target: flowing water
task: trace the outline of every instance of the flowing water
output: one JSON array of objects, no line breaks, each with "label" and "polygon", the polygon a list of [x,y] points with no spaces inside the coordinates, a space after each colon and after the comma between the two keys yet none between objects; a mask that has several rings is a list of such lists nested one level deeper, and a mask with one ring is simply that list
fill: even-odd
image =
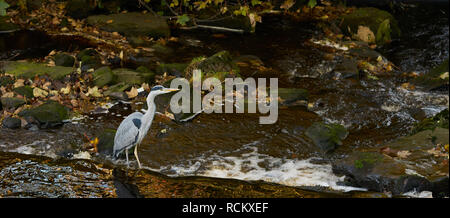
[{"label": "flowing water", "polygon": [[[180,40],[167,44],[174,49],[173,55],[160,57],[163,62],[189,62],[193,57],[210,55],[222,50],[229,50],[233,56],[251,55],[259,57],[270,71],[262,75],[244,71],[247,76],[260,77],[278,77],[280,87],[307,89],[310,94],[309,101],[313,106],[309,108],[302,106],[280,108],[278,122],[273,125],[258,125],[260,114],[202,114],[189,122],[176,123],[157,115],[147,136],[139,148],[139,155],[142,165],[149,169],[171,176],[201,176],[265,181],[290,186],[321,186],[340,191],[346,191],[358,189],[339,185],[344,178],[333,175],[329,160],[341,157],[356,148],[378,146],[408,133],[409,127],[416,121],[415,115],[419,109],[430,116],[449,106],[447,93],[426,92],[419,89],[412,91],[401,88],[402,80],[399,71],[388,77],[384,77],[379,80],[327,79],[321,76],[334,67],[338,58],[331,60],[325,59],[326,52],[311,46],[310,41],[318,33],[313,24],[305,24],[269,16],[257,29],[257,33],[253,35],[222,35],[212,38],[211,33],[199,32],[187,32],[175,33]],[[18,130],[0,129],[0,149],[4,151],[55,157],[84,157],[76,150],[83,142],[84,135],[99,136],[105,129],[117,127],[125,116],[144,107],[141,102],[112,102],[103,113],[92,113],[68,122],[62,128],[47,130]],[[447,8],[435,7],[428,10],[417,9],[396,15],[404,29],[402,38],[380,52],[405,72],[424,72],[448,58],[448,4]],[[315,121],[335,122],[343,125],[351,132],[339,148],[331,154],[322,154],[303,132]],[[1,55],[2,59],[13,57],[9,48]],[[110,157],[98,156],[96,160],[110,162]],[[118,160],[115,165],[125,165],[124,160]],[[70,47],[63,48],[68,50],[75,49]]]}]

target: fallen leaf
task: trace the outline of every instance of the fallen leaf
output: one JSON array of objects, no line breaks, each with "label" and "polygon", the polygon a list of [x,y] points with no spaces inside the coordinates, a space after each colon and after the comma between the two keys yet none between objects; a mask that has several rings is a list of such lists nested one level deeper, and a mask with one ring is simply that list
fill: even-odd
[{"label": "fallen leaf", "polygon": [[397,156],[402,159],[404,159],[411,155],[411,152],[410,152],[406,150],[402,151],[399,151],[397,152]]},{"label": "fallen leaf", "polygon": [[39,88],[35,87],[33,90],[33,93],[34,97],[38,97],[36,98],[43,97],[43,98],[47,97],[48,93],[48,92]]},{"label": "fallen leaf", "polygon": [[133,88],[129,91],[127,92],[126,93],[130,99],[133,98],[134,98],[138,95],[138,91],[135,87],[131,87]]},{"label": "fallen leaf", "polygon": [[88,88],[88,91],[87,96],[98,97],[102,97],[102,95],[99,91],[98,87],[96,86],[95,86],[91,88]]},{"label": "fallen leaf", "polygon": [[19,87],[24,86],[24,80],[22,79],[17,79],[15,83],[14,84],[14,88],[15,88]]}]

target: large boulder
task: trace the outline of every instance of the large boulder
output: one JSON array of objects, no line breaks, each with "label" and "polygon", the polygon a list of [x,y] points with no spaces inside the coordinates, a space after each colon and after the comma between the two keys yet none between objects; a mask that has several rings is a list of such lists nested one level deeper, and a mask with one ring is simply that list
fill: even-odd
[{"label": "large boulder", "polygon": [[61,79],[73,72],[75,70],[71,67],[67,67],[57,66],[51,67],[41,63],[22,62],[16,61],[4,61],[0,63],[0,70],[5,73],[13,75],[17,77],[32,78],[37,75],[47,75],[54,79]]},{"label": "large boulder", "polygon": [[395,195],[411,191],[432,191],[434,197],[439,196],[448,196],[448,179],[449,175],[448,156],[448,151],[445,147],[449,142],[449,129],[437,128],[434,131],[430,130],[425,130],[414,135],[400,138],[379,148],[359,149],[346,157],[333,163],[333,173],[340,175],[345,175],[347,180],[348,185],[367,188],[371,191],[384,192],[390,192]]},{"label": "large boulder", "polygon": [[130,13],[125,13],[106,15],[101,15],[91,16],[87,18],[87,22],[91,25],[96,26],[103,30],[111,32],[118,32],[126,36],[147,36],[157,38],[170,36],[170,29],[165,19],[158,16],[154,16],[150,14],[145,14],[134,12]]},{"label": "large boulder", "polygon": [[354,10],[349,14],[342,16],[341,28],[346,34],[357,40],[364,41],[370,43],[376,43],[382,45],[388,43],[393,39],[399,37],[401,33],[396,20],[389,12],[381,10],[376,8],[369,7],[359,8]]},{"label": "large boulder", "polygon": [[69,113],[68,108],[54,101],[49,101],[35,108],[24,110],[17,114],[21,117],[31,117],[36,120],[39,124],[41,128],[50,128],[62,125],[64,120],[69,119]]},{"label": "large boulder", "polygon": [[342,145],[342,141],[348,136],[348,132],[344,126],[337,124],[327,124],[320,122],[315,122],[306,130],[305,135],[309,137],[313,142],[317,146],[324,152],[330,152],[334,150],[339,146]]}]

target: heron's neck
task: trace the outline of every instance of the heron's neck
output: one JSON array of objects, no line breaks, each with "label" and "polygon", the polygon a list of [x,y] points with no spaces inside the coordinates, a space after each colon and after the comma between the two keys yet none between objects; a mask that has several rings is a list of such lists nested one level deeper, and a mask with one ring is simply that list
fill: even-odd
[{"label": "heron's neck", "polygon": [[142,141],[150,128],[152,122],[156,111],[156,106],[154,102],[154,96],[150,96],[147,100],[148,109],[147,110],[144,114],[143,117],[140,130],[141,135],[139,137],[139,143]]}]

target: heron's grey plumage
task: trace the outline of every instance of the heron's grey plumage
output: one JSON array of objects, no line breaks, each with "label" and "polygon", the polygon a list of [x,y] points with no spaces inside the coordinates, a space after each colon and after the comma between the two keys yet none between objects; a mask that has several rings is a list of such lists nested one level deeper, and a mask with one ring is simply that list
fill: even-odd
[{"label": "heron's grey plumage", "polygon": [[138,119],[140,120],[143,116],[143,114],[139,112],[135,112],[131,114],[124,120],[122,122],[119,126],[116,132],[114,140],[114,144],[113,153],[114,157],[116,157],[123,151],[127,148],[131,147],[137,142],[139,133],[139,129],[132,120],[134,119]]},{"label": "heron's grey plumage", "polygon": [[146,100],[148,107],[148,111],[144,114],[137,112],[130,114],[127,118],[122,121],[117,130],[114,138],[113,157],[117,158],[121,152],[125,151],[128,166],[128,149],[135,146],[135,150],[134,152],[139,168],[142,168],[137,154],[137,148],[144,138],[148,131],[150,127],[154,117],[156,111],[156,107],[154,101],[155,96],[162,94],[168,93],[173,91],[177,91],[179,89],[167,89],[161,86],[156,86],[151,89],[151,91]]}]

